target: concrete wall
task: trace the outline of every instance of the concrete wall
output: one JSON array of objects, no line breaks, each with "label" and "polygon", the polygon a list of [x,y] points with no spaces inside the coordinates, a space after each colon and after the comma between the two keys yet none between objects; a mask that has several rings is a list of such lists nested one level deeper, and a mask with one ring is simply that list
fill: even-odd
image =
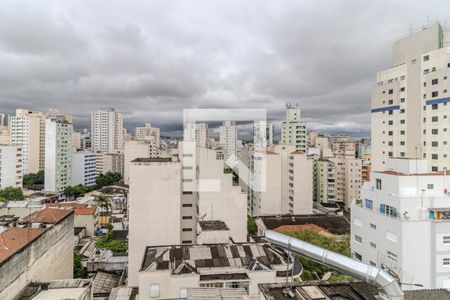
[{"label": "concrete wall", "polygon": [[73,278],[73,241],[74,219],[73,214],[59,224],[57,224],[46,231],[36,240],[21,251],[16,254],[5,261],[0,265],[0,299],[5,300],[11,299],[25,287],[30,282],[43,282],[60,279],[69,279]]}]

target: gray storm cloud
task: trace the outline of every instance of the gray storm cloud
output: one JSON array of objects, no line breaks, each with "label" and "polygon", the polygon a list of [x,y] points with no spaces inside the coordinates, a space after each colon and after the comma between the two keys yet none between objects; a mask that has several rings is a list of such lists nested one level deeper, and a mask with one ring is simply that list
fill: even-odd
[{"label": "gray storm cloud", "polygon": [[367,137],[370,129],[370,95],[377,71],[388,67],[391,63],[392,42],[408,33],[408,27],[418,28],[426,24],[426,19],[439,19],[443,25],[450,14],[450,3],[446,1],[272,1],[37,1],[5,0],[0,5],[0,112],[12,113],[18,107],[42,110],[53,107],[74,115],[76,128],[88,127],[90,112],[101,107],[114,107],[125,114],[125,124],[129,129],[146,121],[161,127],[164,134],[180,133],[183,109],[200,107],[267,108],[270,120],[279,123],[284,117],[285,102],[298,102],[311,128],[331,132],[344,132]]}]

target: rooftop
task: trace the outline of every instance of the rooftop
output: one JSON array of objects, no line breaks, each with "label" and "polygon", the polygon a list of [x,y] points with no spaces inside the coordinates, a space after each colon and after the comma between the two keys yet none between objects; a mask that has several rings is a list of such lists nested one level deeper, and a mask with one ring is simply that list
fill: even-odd
[{"label": "rooftop", "polygon": [[173,162],[173,159],[171,158],[155,157],[157,158],[137,158],[132,161],[133,162]]},{"label": "rooftop", "polygon": [[212,231],[229,230],[225,222],[218,220],[212,220],[210,221],[199,221],[199,224],[203,232],[204,231]]},{"label": "rooftop", "polygon": [[[385,171],[376,171],[376,173],[399,176],[443,176],[444,174],[444,172],[443,171],[437,172],[419,173],[413,173],[409,174],[391,170],[387,170]],[[450,175],[450,170],[447,170],[445,175]]]},{"label": "rooftop", "polygon": [[14,254],[25,247],[25,246],[33,241],[43,233],[46,229],[39,228],[35,229],[31,228],[22,228],[12,227],[0,233],[0,263],[1,263]]},{"label": "rooftop", "polygon": [[29,283],[13,300],[31,300],[66,299],[80,300],[85,299],[86,294],[88,294],[90,289],[91,281],[87,279],[67,279],[63,280],[57,280],[45,283]]},{"label": "rooftop", "polygon": [[51,203],[47,204],[47,207],[56,208],[77,209],[87,207],[88,205],[84,203],[72,202],[62,202],[60,203]]},{"label": "rooftop", "polygon": [[[274,265],[280,265],[285,264],[285,254],[267,243],[244,243],[242,244],[221,244],[199,245],[184,245],[170,246],[148,247],[145,252],[141,271],[171,270],[173,275],[199,273],[199,269],[206,269],[217,268],[220,273],[224,273],[224,268],[244,268],[247,270],[273,270]],[[236,276],[236,272],[233,274],[214,274],[209,272],[208,276]]]},{"label": "rooftop", "polygon": [[43,209],[35,212],[30,215],[24,217],[19,221],[22,223],[37,223],[52,224],[56,224],[58,223],[70,215],[73,214],[73,210],[62,209],[52,208],[45,208]]},{"label": "rooftop", "polygon": [[95,297],[105,296],[108,297],[112,289],[118,286],[120,278],[120,275],[118,275],[112,272],[108,272],[100,270],[96,273],[96,274],[93,280],[93,288],[92,286],[94,298]]},{"label": "rooftop", "polygon": [[1,216],[0,217],[0,226],[5,226],[9,225],[9,224],[14,222],[20,218],[13,216],[15,215],[3,215]]},{"label": "rooftop", "polygon": [[96,211],[96,207],[86,207],[84,208],[79,208],[74,210],[75,215],[94,215]]},{"label": "rooftop", "polygon": [[313,214],[309,215],[284,215],[262,216],[257,219],[261,220],[265,227],[270,230],[274,230],[282,226],[289,225],[302,225],[313,224],[320,227],[333,234],[337,235],[348,234],[350,231],[350,224],[345,218],[341,216],[322,214]]}]

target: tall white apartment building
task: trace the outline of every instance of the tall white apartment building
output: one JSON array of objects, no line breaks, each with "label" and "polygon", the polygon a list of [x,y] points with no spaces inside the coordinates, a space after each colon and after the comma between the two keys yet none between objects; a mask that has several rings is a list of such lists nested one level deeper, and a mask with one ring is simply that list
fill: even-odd
[{"label": "tall white apartment building", "polygon": [[245,242],[247,238],[246,226],[247,218],[247,204],[246,194],[242,193],[240,187],[233,184],[232,173],[224,173],[224,161],[216,158],[216,153],[212,150],[204,148],[195,150],[195,143],[180,143],[180,157],[166,158],[135,158],[130,167],[129,184],[130,188],[129,203],[129,286],[138,286],[138,274],[146,246],[193,244],[204,241],[205,230],[204,222],[209,222],[213,224],[225,224],[227,231],[227,239],[231,238],[236,242]]},{"label": "tall white apartment building", "polygon": [[22,187],[22,179],[23,175],[22,170],[22,149],[18,146],[0,145],[0,190],[9,187]]},{"label": "tall white apartment building", "polygon": [[405,283],[403,289],[417,289],[413,284],[423,285],[423,288],[450,288],[450,210],[449,206],[450,196],[449,192],[450,182],[448,178],[449,172],[430,172],[426,159],[386,159],[386,171],[376,171],[371,173],[371,181],[364,183],[361,194],[361,199],[353,201],[351,209],[351,250],[353,257],[367,263],[388,269],[399,277],[399,281]]},{"label": "tall white apartment building", "polygon": [[394,66],[377,74],[377,84],[372,93],[372,169],[377,171],[386,169],[386,162],[388,157],[421,158],[427,158],[429,171],[440,171],[450,165],[450,159],[447,154],[450,150],[448,143],[449,137],[449,122],[447,118],[450,109],[447,104],[449,100],[448,92],[450,85],[448,78],[450,74],[450,59],[447,54],[449,50],[450,32],[444,32],[439,24],[434,24],[394,42]]},{"label": "tall white apartment building", "polygon": [[91,117],[91,147],[93,152],[112,153],[122,151],[123,145],[123,117],[122,113],[117,112],[112,108],[107,108],[92,112]]},{"label": "tall white apartment building", "polygon": [[25,175],[29,173],[36,173],[40,170],[43,170],[45,165],[45,114],[41,112],[37,112],[24,109],[16,109],[16,116],[10,116],[11,144],[19,146],[22,148],[22,153],[23,159],[22,163],[23,169],[23,174]]},{"label": "tall white apartment building", "polygon": [[224,121],[222,125],[219,128],[219,142],[223,149],[224,158],[226,160],[233,155],[237,157],[238,153],[237,145],[238,137],[238,133],[235,121]]},{"label": "tall white apartment building", "polygon": [[72,185],[76,185],[80,184],[88,186],[96,185],[96,154],[89,152],[81,152],[83,151],[77,152],[76,151],[73,153],[72,164]]},{"label": "tall white apartment building", "polygon": [[313,189],[313,160],[308,158],[306,154],[295,150],[295,146],[285,146],[277,145],[273,151],[262,151],[254,153],[253,162],[253,173],[255,176],[252,180],[253,184],[258,188],[252,191],[251,207],[253,216],[281,214],[308,214],[312,213]]},{"label": "tall white apartment building", "polygon": [[268,124],[264,121],[259,121],[261,122],[256,122],[253,127],[254,137],[254,149],[257,151],[263,151],[270,150],[273,148],[274,142],[274,125],[272,124]]},{"label": "tall white apartment building", "polygon": [[73,126],[64,116],[61,115],[57,116],[51,116],[46,119],[45,136],[45,177],[44,188],[46,191],[57,192],[62,192],[64,189],[72,184],[72,157],[73,153],[72,138]]},{"label": "tall white apartment building", "polygon": [[336,170],[335,163],[327,159],[323,159],[319,158],[314,161],[314,176],[315,182],[314,193],[314,197],[315,201],[322,203],[334,203],[336,199],[335,200],[336,180]]},{"label": "tall white apartment building", "polygon": [[282,122],[281,135],[281,140],[280,144],[287,145],[292,145],[296,147],[296,150],[307,153],[307,141],[308,143],[306,122],[301,120],[301,111],[297,104],[287,104],[286,121]]},{"label": "tall white apartment building", "polygon": [[210,140],[208,124],[206,123],[197,123],[193,124],[187,124],[185,129],[184,130],[184,136],[183,140],[186,142],[195,142],[197,146],[198,147],[205,148],[209,148],[210,146]]}]

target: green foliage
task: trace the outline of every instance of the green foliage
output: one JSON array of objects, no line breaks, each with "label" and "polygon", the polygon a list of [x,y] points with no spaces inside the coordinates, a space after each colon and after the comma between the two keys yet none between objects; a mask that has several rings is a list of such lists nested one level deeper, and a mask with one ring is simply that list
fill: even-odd
[{"label": "green foliage", "polygon": [[87,272],[86,268],[83,267],[81,261],[82,256],[79,254],[75,254],[74,257],[73,266],[73,270],[74,278],[87,278]]},{"label": "green foliage", "polygon": [[122,179],[122,177],[120,173],[114,172],[108,172],[105,174],[101,174],[96,178],[96,182],[97,188],[101,188],[105,186],[114,185],[120,183],[120,182]]},{"label": "green foliage", "polygon": [[44,184],[44,176],[45,178],[44,171],[42,170],[35,173],[31,173],[23,176],[23,187],[26,188],[27,188],[33,185],[40,184],[40,185]]},{"label": "green foliage", "polygon": [[[305,230],[301,231],[289,231],[284,233],[286,234],[304,241],[329,250],[348,256],[350,256],[350,249],[349,238],[348,236],[332,237],[325,236],[309,230]],[[326,273],[333,270],[329,268],[313,261],[305,258],[301,256],[297,256],[298,260],[302,263],[304,270],[302,276],[302,280],[318,280],[317,275],[320,279]],[[338,274],[340,275],[333,275],[330,280],[339,280],[348,279],[348,276]],[[313,273],[315,272],[317,276]]]},{"label": "green foliage", "polygon": [[114,252],[120,252],[122,253],[127,251],[127,245],[125,242],[118,240],[113,240],[112,237],[112,230],[105,235],[97,239],[96,243],[96,247],[104,249],[108,249]]},{"label": "green foliage", "polygon": [[91,191],[91,188],[81,184],[73,186],[70,186],[64,189],[64,192],[67,197],[73,197],[75,198],[84,196],[87,192]]},{"label": "green foliage", "polygon": [[249,237],[250,236],[255,236],[257,232],[257,226],[254,220],[251,216],[248,216],[247,225],[247,229]]},{"label": "green foliage", "polygon": [[108,198],[104,196],[97,196],[94,200],[98,206],[107,212],[109,212],[110,208],[112,208],[112,206]]},{"label": "green foliage", "polygon": [[0,201],[4,201],[2,202],[13,200],[24,200],[24,196],[21,188],[18,188],[8,187],[0,191]]}]

